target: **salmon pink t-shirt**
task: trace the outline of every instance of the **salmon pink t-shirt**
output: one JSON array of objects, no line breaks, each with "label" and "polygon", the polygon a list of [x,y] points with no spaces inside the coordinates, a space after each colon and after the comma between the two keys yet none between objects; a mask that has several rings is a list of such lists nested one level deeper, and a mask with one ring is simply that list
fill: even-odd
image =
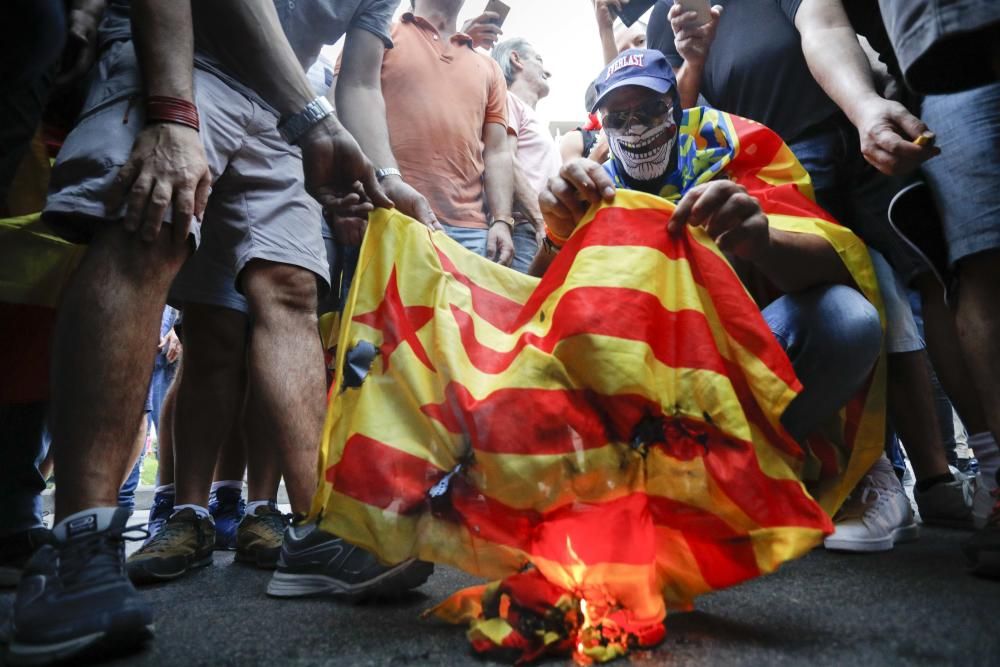
[{"label": "salmon pink t-shirt", "polygon": [[483,135],[488,122],[507,128],[507,90],[503,75],[495,61],[475,51],[468,35],[457,33],[446,41],[428,21],[407,12],[390,30],[394,47],[385,51],[381,79],[391,146],[404,179],[427,199],[441,223],[461,227],[486,228],[487,220],[484,181]]}]

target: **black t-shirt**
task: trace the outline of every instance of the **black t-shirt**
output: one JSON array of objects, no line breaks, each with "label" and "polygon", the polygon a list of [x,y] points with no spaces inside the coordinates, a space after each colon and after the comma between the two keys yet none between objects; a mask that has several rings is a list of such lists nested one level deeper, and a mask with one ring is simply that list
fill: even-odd
[{"label": "black t-shirt", "polygon": [[[713,4],[722,4],[724,9],[706,64],[701,87],[702,96],[715,108],[758,121],[772,129],[788,143],[793,142],[809,128],[838,113],[838,109],[812,77],[802,51],[800,36],[793,21],[802,0],[713,0]],[[684,63],[674,47],[674,38],[667,15],[673,0],[658,0],[647,28],[647,45],[662,52],[675,68]]]}]

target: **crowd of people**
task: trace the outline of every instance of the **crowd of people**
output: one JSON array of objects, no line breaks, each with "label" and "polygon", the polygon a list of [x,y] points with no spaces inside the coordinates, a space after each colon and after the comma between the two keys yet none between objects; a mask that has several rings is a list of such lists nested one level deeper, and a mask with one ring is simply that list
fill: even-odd
[{"label": "crowd of people", "polygon": [[[901,480],[910,474],[920,521],[970,532],[963,549],[973,573],[1000,578],[1000,308],[1000,6],[970,2],[949,13],[924,0],[725,0],[700,13],[688,2],[657,1],[646,23],[616,20],[630,0],[592,0],[600,43],[565,42],[561,48],[600,49],[605,66],[585,92],[580,126],[557,141],[536,109],[554,84],[542,46],[503,32],[501,15],[489,10],[460,25],[465,0],[412,0],[395,21],[399,0],[216,0],[210,3],[139,0],[14,0],[5,6],[0,111],[0,207],[5,218],[40,212],[45,228],[86,250],[61,293],[51,341],[50,396],[0,405],[0,586],[19,586],[12,617],[1,634],[10,664],[42,664],[93,651],[135,648],[152,636],[153,613],[136,586],[173,580],[212,562],[214,549],[234,550],[236,560],[275,572],[266,592],[274,597],[386,595],[420,586],[433,565],[414,559],[392,565],[322,529],[311,514],[330,369],[317,322],[341,309],[349,293],[371,210],[391,207],[478,255],[522,273],[543,276],[590,207],[625,189],[659,195],[678,204],[669,227],[703,226],[742,278],[804,386],[780,420],[802,446],[866,384],[880,358],[885,361],[886,448],[836,512],[826,549],[854,552],[884,551],[918,536],[918,522]],[[743,187],[724,177],[705,180],[687,148],[698,144],[685,110],[702,107],[750,119],[775,131],[812,179],[805,193],[867,246],[881,302],[863,294],[845,258],[825,239],[782,229]],[[154,425],[158,443],[158,480],[144,544],[125,560],[123,547],[147,435]],[[44,143],[55,155],[44,200],[35,211],[13,204],[25,182],[23,165]],[[45,529],[39,497],[48,476],[49,459],[56,479],[54,525]],[[337,64],[320,61],[320,50],[345,37]],[[276,504],[282,480],[292,511],[288,516]]]}]

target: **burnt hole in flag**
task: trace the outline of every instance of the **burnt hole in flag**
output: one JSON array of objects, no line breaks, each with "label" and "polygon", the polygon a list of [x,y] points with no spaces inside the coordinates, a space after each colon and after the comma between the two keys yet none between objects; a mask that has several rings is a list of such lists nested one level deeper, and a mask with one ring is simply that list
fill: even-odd
[{"label": "burnt hole in flag", "polygon": [[367,341],[360,341],[349,350],[346,355],[342,375],[342,391],[351,388],[360,388],[370,372],[371,367],[378,352],[378,348],[373,344]]},{"label": "burnt hole in flag", "polygon": [[457,514],[451,499],[451,495],[456,478],[462,471],[465,463],[458,463],[452,470],[447,473],[427,491],[427,496],[431,513],[436,517],[449,520],[457,520]]},{"label": "burnt hole in flag", "polygon": [[664,417],[647,414],[637,423],[633,431],[630,441],[631,448],[639,453],[644,457],[647,455],[650,447],[658,443],[663,443],[665,439]]}]

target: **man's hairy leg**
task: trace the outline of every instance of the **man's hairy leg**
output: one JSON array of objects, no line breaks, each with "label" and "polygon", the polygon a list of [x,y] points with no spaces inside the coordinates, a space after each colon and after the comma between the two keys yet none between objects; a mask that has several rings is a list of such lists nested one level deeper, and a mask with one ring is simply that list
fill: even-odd
[{"label": "man's hairy leg", "polygon": [[253,438],[278,450],[286,486],[293,512],[307,513],[317,485],[317,459],[325,408],[325,379],[324,360],[317,326],[316,307],[317,296],[315,275],[305,269],[263,261],[253,261],[242,271],[242,283],[252,310],[254,325],[251,337],[249,364],[248,428],[254,433]]},{"label": "man's hairy leg", "polygon": [[1000,289],[1000,250],[993,250],[964,258],[958,262],[959,284],[956,320],[959,339],[972,380],[978,391],[988,427],[996,440],[1000,443],[1000,311],[997,307],[997,294]]},{"label": "man's hairy leg", "polygon": [[60,474],[56,492],[56,522],[83,509],[116,506],[119,487],[132,466],[133,448],[158,344],[159,325],[169,285],[191,250],[186,241],[174,242],[171,228],[166,225],[153,243],[142,243],[119,224],[104,224],[99,230],[64,295],[57,322],[53,353],[51,429],[55,464]]},{"label": "man's hairy leg", "polygon": [[220,449],[231,436],[243,401],[247,319],[245,315],[235,310],[200,304],[186,304],[184,310],[183,341],[185,361],[181,383],[177,391],[174,430],[175,504],[192,504],[206,507]]}]

